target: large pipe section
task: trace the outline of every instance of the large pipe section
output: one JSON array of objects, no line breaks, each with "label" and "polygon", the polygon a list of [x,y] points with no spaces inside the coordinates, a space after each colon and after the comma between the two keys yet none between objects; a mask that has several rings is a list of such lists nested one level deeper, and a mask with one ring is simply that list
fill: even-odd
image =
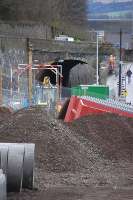
[{"label": "large pipe section", "polygon": [[23,188],[25,188],[32,189],[34,184],[34,153],[35,145],[33,144],[25,144],[25,152],[24,157],[23,172],[23,186],[22,184]]},{"label": "large pipe section", "polygon": [[23,171],[23,167],[24,151],[24,145],[19,145],[13,144],[15,145],[9,145],[8,155],[7,170],[7,191],[10,192],[20,192],[22,187]]},{"label": "large pipe section", "polygon": [[7,199],[7,195],[6,182],[6,177],[4,173],[3,175],[3,171],[4,170],[0,169],[0,200],[6,200]]},{"label": "large pipe section", "polygon": [[20,192],[22,188],[32,189],[33,188],[34,178],[34,158],[35,144],[19,143],[0,143],[0,168],[2,169],[6,176],[7,180],[7,191],[10,192]]}]

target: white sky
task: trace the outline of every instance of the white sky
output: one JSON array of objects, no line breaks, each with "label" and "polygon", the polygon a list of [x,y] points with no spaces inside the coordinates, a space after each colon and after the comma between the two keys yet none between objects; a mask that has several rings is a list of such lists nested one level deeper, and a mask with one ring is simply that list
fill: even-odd
[{"label": "white sky", "polygon": [[131,1],[132,3],[133,0],[89,0],[89,2],[100,2],[105,3],[118,2],[126,2]]}]

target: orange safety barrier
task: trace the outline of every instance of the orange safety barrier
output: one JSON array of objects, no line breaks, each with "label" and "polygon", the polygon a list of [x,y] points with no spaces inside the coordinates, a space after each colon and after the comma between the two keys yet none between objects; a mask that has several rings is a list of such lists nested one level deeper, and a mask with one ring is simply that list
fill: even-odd
[{"label": "orange safety barrier", "polygon": [[110,113],[114,113],[122,116],[131,117],[133,118],[133,113],[130,113],[126,111],[121,110],[121,109],[110,107],[109,106],[98,103],[85,99],[79,98],[81,97],[72,96],[70,100],[69,104],[65,117],[64,121],[66,122],[70,122],[81,117],[92,114]]}]

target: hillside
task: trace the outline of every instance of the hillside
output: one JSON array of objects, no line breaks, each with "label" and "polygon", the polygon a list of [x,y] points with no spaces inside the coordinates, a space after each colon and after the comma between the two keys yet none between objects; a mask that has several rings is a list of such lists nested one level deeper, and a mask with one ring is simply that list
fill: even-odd
[{"label": "hillside", "polygon": [[72,24],[74,25],[75,23],[78,25],[85,24],[86,18],[85,7],[86,3],[85,5],[86,0],[66,0],[68,1],[62,0],[44,0],[46,1],[40,0],[36,1],[32,0],[25,0],[21,1],[13,0],[1,0],[0,3],[0,19],[6,21],[29,22],[27,21],[46,23],[52,26],[57,27],[61,24]]}]

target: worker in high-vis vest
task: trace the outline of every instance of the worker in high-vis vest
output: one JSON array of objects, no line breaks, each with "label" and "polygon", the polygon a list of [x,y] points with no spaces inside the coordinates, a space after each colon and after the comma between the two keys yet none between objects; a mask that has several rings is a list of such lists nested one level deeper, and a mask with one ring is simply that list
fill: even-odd
[{"label": "worker in high-vis vest", "polygon": [[51,107],[53,96],[52,91],[53,93],[52,85],[50,81],[50,77],[49,76],[45,76],[43,82],[43,100],[48,107]]},{"label": "worker in high-vis vest", "polygon": [[112,68],[113,70],[115,66],[115,56],[111,55],[110,54],[109,60],[109,64]]},{"label": "worker in high-vis vest", "polygon": [[43,81],[43,85],[46,87],[51,87],[50,78],[49,76],[45,76]]}]

